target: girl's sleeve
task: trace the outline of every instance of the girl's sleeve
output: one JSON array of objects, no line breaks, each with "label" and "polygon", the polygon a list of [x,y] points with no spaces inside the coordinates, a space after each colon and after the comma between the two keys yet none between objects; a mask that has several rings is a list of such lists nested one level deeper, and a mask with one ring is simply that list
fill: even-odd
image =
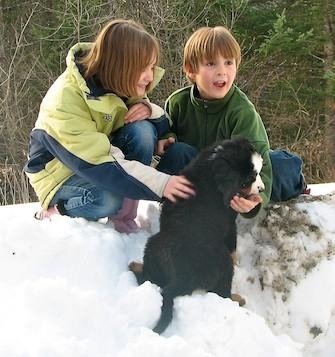
[{"label": "girl's sleeve", "polygon": [[87,109],[78,99],[73,92],[63,93],[67,97],[61,101],[62,107],[41,104],[41,114],[32,133],[31,142],[30,157],[27,167],[28,172],[36,172],[43,169],[53,160],[58,160],[69,169],[90,182],[99,186],[103,189],[134,199],[161,200],[167,182],[170,176],[156,170],[137,161],[130,161],[110,156],[110,143],[106,134],[97,131],[97,124],[91,117]]}]

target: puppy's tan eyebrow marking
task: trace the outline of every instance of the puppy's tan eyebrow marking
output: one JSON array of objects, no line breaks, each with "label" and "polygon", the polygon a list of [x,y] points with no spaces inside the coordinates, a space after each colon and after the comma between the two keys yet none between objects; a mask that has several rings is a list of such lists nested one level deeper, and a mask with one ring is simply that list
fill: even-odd
[{"label": "puppy's tan eyebrow marking", "polygon": [[218,145],[214,147],[213,152],[214,150],[213,154],[208,157],[208,160],[212,160],[216,158],[214,157],[216,157],[218,152],[223,150],[223,149],[222,145]]}]

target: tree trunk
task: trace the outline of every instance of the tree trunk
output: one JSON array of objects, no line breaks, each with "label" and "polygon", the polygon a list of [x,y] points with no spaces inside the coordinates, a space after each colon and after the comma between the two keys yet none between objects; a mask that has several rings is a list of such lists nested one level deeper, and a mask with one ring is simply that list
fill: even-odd
[{"label": "tree trunk", "polygon": [[330,167],[335,171],[335,82],[334,78],[335,54],[334,48],[335,48],[335,26],[332,8],[334,5],[330,1],[325,1],[324,11],[325,36],[326,40],[324,45],[325,63],[324,69],[326,76],[326,95],[325,104],[326,126],[326,133]]}]

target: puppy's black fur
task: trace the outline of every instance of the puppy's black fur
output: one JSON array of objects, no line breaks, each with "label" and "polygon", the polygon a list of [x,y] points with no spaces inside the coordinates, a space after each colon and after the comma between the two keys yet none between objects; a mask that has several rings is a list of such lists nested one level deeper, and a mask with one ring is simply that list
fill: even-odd
[{"label": "puppy's black fur", "polygon": [[173,299],[178,296],[189,294],[198,289],[216,293],[223,297],[231,297],[231,287],[233,275],[233,264],[231,255],[236,249],[236,226],[235,221],[237,213],[230,208],[230,200],[236,194],[241,193],[245,194],[249,187],[255,180],[257,175],[252,160],[252,156],[255,151],[251,144],[246,139],[234,139],[220,142],[205,150],[184,169],[182,173],[195,187],[196,196],[184,200],[180,199],[175,203],[164,201],[160,218],[160,231],[156,234],[149,238],[145,248],[143,264],[132,262],[129,266],[136,276],[139,284],[147,280],[158,285],[162,288],[163,303],[160,318],[153,331],[160,333],[164,331],[172,319]]}]

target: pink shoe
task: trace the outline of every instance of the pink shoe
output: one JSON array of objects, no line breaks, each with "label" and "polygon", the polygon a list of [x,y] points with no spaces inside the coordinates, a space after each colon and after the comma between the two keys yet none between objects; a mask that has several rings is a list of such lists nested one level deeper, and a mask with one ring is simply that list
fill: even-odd
[{"label": "pink shoe", "polygon": [[115,230],[121,233],[125,233],[127,234],[139,232],[140,228],[135,221],[137,215],[138,201],[125,198],[121,208],[117,214],[113,216],[109,217],[108,221],[111,221],[114,225]]},{"label": "pink shoe", "polygon": [[46,210],[43,210],[39,211],[34,214],[34,218],[38,220],[50,219],[52,215],[59,214],[61,213],[58,210],[57,205],[55,205],[50,207]]},{"label": "pink shoe", "polygon": [[114,228],[114,229],[120,233],[125,233],[127,234],[139,232],[140,228],[134,220],[125,221],[119,220],[117,220],[113,218],[114,219],[109,219],[113,222]]}]

